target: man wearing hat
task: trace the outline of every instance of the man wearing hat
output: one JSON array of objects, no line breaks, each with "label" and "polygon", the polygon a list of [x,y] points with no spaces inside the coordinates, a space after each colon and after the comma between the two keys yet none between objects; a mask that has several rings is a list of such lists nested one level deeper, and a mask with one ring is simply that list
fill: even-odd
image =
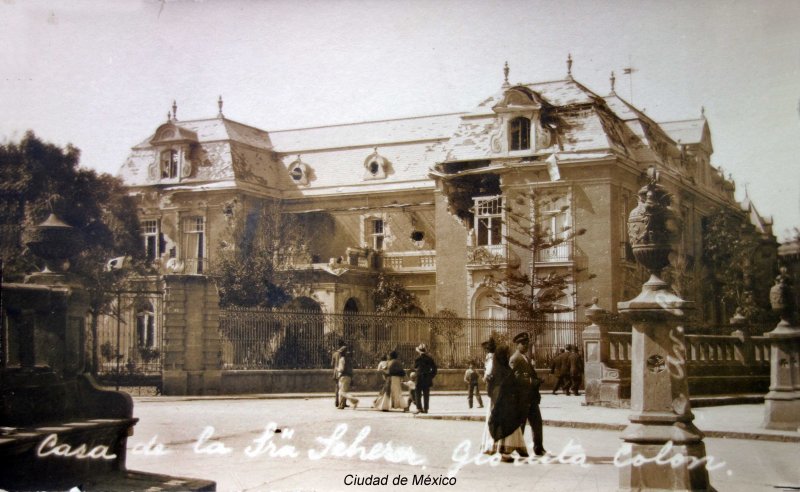
[{"label": "man wearing hat", "polygon": [[415,350],[420,354],[415,360],[414,367],[417,374],[417,382],[415,390],[415,397],[418,410],[424,413],[428,413],[430,389],[432,386],[433,379],[436,375],[438,370],[433,358],[427,352],[427,348],[426,344],[422,343]]},{"label": "man wearing hat", "polygon": [[530,424],[533,432],[534,454],[542,457],[546,452],[543,446],[543,436],[542,419],[539,407],[541,399],[539,388],[541,383],[529,356],[530,336],[526,331],[515,336],[513,340],[517,347],[516,351],[508,361],[518,385],[520,398],[520,413],[522,417],[521,424],[523,435],[526,421]]},{"label": "man wearing hat", "polygon": [[339,357],[336,375],[339,383],[339,401],[340,399],[339,409],[344,409],[347,401],[351,402],[354,411],[357,407],[359,400],[350,394],[350,390],[353,374],[353,367],[350,355],[346,346],[342,346],[339,351],[340,355]]},{"label": "man wearing hat", "polygon": [[338,408],[340,405],[339,389],[338,372],[339,359],[340,357],[342,348],[346,346],[342,339],[338,339],[337,347],[332,353],[332,361],[333,379],[335,383],[335,406]]}]

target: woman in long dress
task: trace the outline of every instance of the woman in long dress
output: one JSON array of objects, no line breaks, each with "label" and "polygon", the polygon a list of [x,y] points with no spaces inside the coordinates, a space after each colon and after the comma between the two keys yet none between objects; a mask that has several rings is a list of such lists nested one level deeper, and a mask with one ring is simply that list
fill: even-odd
[{"label": "woman in long dress", "polygon": [[375,408],[385,411],[392,409],[405,409],[406,403],[402,395],[402,377],[405,376],[405,371],[402,366],[401,362],[397,358],[397,353],[393,350],[389,355],[389,359],[385,371],[388,383],[387,390],[375,401]]},{"label": "woman in long dress", "polygon": [[490,455],[494,442],[489,431],[489,420],[493,403],[491,395],[493,384],[493,366],[494,356],[496,349],[496,343],[494,338],[490,338],[481,344],[486,353],[485,358],[483,379],[486,385],[486,394],[489,399],[489,403],[486,407],[486,415],[481,444],[481,451]]},{"label": "woman in long dress", "polygon": [[490,434],[494,440],[490,453],[500,453],[504,461],[513,461],[512,453],[516,452],[521,457],[527,457],[528,453],[522,431],[521,424],[525,416],[521,414],[519,400],[521,396],[515,377],[509,366],[509,350],[507,346],[499,346],[495,352],[492,371],[491,410],[488,425]]}]

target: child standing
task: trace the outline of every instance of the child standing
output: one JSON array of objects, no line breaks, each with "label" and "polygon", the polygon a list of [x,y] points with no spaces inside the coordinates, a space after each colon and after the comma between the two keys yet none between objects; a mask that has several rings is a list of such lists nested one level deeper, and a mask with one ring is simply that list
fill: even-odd
[{"label": "child standing", "polygon": [[473,392],[474,394],[479,408],[483,408],[482,399],[480,393],[478,379],[478,375],[474,368],[474,364],[470,363],[468,368],[465,373],[464,380],[468,385],[468,400],[469,408],[473,408]]},{"label": "child standing", "polygon": [[416,372],[411,372],[409,375],[409,380],[401,384],[408,389],[407,403],[403,411],[408,412],[412,403],[414,403],[416,410],[419,411],[419,405],[414,398],[416,386],[416,381],[417,377]]}]

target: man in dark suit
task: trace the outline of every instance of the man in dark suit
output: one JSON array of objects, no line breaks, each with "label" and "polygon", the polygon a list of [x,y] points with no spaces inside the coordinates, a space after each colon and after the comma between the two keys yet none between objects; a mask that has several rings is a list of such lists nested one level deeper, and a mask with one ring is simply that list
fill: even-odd
[{"label": "man in dark suit", "polygon": [[521,423],[522,431],[524,435],[526,421],[530,424],[533,432],[534,454],[541,457],[546,454],[543,444],[543,436],[542,419],[539,407],[541,397],[539,390],[541,383],[529,356],[530,336],[526,331],[515,336],[513,340],[518,350],[510,357],[509,364],[516,380],[520,397],[520,414],[524,417]]},{"label": "man in dark suit", "polygon": [[433,379],[436,375],[438,370],[433,358],[428,354],[426,344],[422,343],[415,349],[420,355],[415,360],[414,366],[417,377],[417,382],[415,390],[415,402],[418,408],[421,413],[428,413],[430,389],[432,385]]},{"label": "man in dark suit", "polygon": [[[569,365],[569,371],[571,387],[574,395],[578,396],[580,395],[579,390],[583,375],[584,367],[582,354],[579,353],[576,346],[570,346],[569,359],[568,357]],[[569,389],[567,393],[569,396]]]},{"label": "man in dark suit", "polygon": [[552,392],[555,395],[559,389],[563,388],[566,394],[569,394],[569,390],[571,382],[568,367],[569,366],[568,362],[569,352],[568,352],[570,345],[566,345],[566,349],[562,348],[560,352],[553,360],[551,366],[551,374],[553,374],[557,380],[554,388]]},{"label": "man in dark suit", "polygon": [[345,345],[344,341],[340,339],[338,342],[337,347],[332,353],[332,361],[333,379],[335,383],[335,405],[338,409],[340,405],[339,384],[337,372],[341,352]]}]

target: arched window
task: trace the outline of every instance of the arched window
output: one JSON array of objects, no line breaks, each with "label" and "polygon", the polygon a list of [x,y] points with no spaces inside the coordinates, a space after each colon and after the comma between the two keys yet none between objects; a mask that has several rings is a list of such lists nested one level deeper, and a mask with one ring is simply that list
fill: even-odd
[{"label": "arched window", "polygon": [[506,319],[506,314],[505,309],[498,305],[496,301],[491,296],[491,292],[485,291],[480,295],[475,304],[475,317],[479,319]]},{"label": "arched window", "polygon": [[523,117],[517,117],[509,122],[509,136],[510,150],[514,151],[519,150],[525,150],[530,149],[530,119]]}]

